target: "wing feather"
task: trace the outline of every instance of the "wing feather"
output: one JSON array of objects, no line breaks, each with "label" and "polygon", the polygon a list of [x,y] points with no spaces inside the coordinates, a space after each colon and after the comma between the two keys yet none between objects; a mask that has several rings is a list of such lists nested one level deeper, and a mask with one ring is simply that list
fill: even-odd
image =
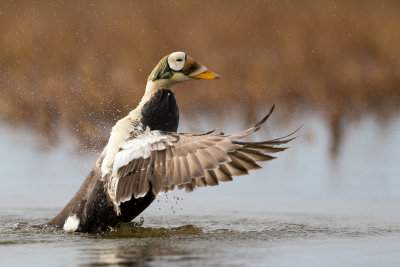
[{"label": "wing feather", "polygon": [[232,175],[233,176],[239,176],[244,175],[249,173],[247,171],[240,163],[232,161],[233,162],[231,162],[224,164]]},{"label": "wing feather", "polygon": [[206,183],[205,177],[201,177],[195,180],[195,185],[198,187],[203,187],[207,186],[207,181]]},{"label": "wing feather", "polygon": [[189,166],[188,162],[187,157],[179,157],[181,169],[181,173],[180,182],[179,184],[183,184],[186,183],[191,180],[190,177],[190,173]]},{"label": "wing feather", "polygon": [[174,158],[169,158],[171,159],[166,160],[166,174],[165,179],[171,183],[173,183],[174,179],[175,169],[174,162]]},{"label": "wing feather", "polygon": [[213,170],[207,170],[205,173],[205,179],[207,183],[207,185],[211,186],[215,186],[219,184],[218,181],[218,180]]},{"label": "wing feather", "polygon": [[224,171],[223,168],[220,167],[216,169],[215,168],[214,172],[217,177],[218,181],[231,181],[233,180],[229,172]]},{"label": "wing feather", "polygon": [[190,173],[190,177],[194,178],[198,178],[204,176],[204,171],[200,162],[196,154],[189,154],[187,159],[188,161]]},{"label": "wing feather", "polygon": [[261,168],[262,167],[257,164],[250,158],[245,155],[237,153],[231,153],[229,154],[233,162],[236,162],[242,166],[243,166],[244,169],[248,170],[252,170]]},{"label": "wing feather", "polygon": [[267,161],[277,158],[272,156],[264,154],[256,150],[245,148],[247,147],[245,147],[240,149],[235,153],[242,154],[243,154],[250,158],[254,161]]},{"label": "wing feather", "polygon": [[[274,108],[273,106],[268,114],[259,122],[252,127],[244,131],[230,135],[184,134],[146,130],[135,138],[131,138],[124,142],[115,158],[121,161],[114,165],[112,175],[106,176],[106,185],[108,192],[112,191],[116,195],[113,201],[118,207],[120,203],[128,200],[133,197],[137,198],[145,196],[150,189],[155,195],[173,190],[176,186],[180,189],[185,188],[187,192],[191,192],[196,187],[214,186],[225,181],[233,181],[232,176],[247,175],[248,171],[261,168],[256,162],[272,160],[276,158],[268,154],[284,151],[287,147],[278,147],[291,141],[296,137],[292,137],[298,130],[284,137],[260,142],[244,142],[239,140],[258,130],[271,114]],[[111,198],[113,194],[109,194]]]},{"label": "wing feather", "polygon": [[203,149],[199,150],[198,151],[196,154],[204,170],[210,170],[215,169],[218,165],[217,161],[213,158],[213,157],[207,150]]},{"label": "wing feather", "polygon": [[135,198],[138,198],[139,193],[138,190],[140,177],[142,173],[142,170],[143,166],[147,160],[148,159],[144,159],[140,158],[138,161],[137,169],[134,172],[133,182],[130,185],[129,191],[128,194],[131,192],[132,192]]},{"label": "wing feather", "polygon": [[174,167],[173,184],[177,184],[177,185],[181,184],[181,171],[180,160],[178,156],[177,156],[173,158],[174,160]]}]

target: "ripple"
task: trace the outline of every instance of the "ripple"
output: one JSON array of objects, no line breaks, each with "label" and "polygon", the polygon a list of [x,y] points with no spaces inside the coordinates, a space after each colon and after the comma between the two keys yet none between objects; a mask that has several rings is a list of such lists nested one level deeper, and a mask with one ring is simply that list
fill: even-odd
[{"label": "ripple", "polygon": [[178,227],[167,228],[163,227],[158,228],[150,227],[145,227],[139,226],[134,222],[129,223],[123,223],[118,226],[110,231],[101,236],[108,237],[134,237],[138,238],[155,237],[166,237],[188,235],[197,235],[203,233],[202,229],[200,227],[193,225],[186,225]]},{"label": "ripple", "polygon": [[122,223],[113,229],[101,234],[73,233],[66,233],[62,229],[50,227],[39,223],[48,220],[36,217],[31,219],[36,225],[28,224],[29,218],[18,218],[17,223],[7,218],[0,219],[0,235],[1,239],[0,246],[6,246],[22,244],[47,243],[53,243],[61,240],[65,242],[93,242],[93,239],[107,239],[130,238],[144,239],[171,238],[190,240],[254,240],[271,241],[305,239],[310,238],[314,239],[327,238],[352,238],[374,236],[382,236],[394,234],[400,234],[400,225],[398,221],[384,221],[380,218],[323,216],[290,215],[290,216],[272,214],[266,218],[255,217],[241,218],[210,216],[192,216],[188,219],[172,216],[166,220],[165,216],[161,221],[158,217],[147,218],[145,224],[142,219],[138,222]]}]

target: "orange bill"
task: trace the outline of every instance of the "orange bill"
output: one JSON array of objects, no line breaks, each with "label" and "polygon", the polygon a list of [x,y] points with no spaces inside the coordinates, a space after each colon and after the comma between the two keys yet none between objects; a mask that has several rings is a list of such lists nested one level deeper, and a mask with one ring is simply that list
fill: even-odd
[{"label": "orange bill", "polygon": [[196,79],[217,79],[222,78],[219,75],[212,72],[208,70],[205,71],[197,75],[191,77],[191,78]]}]

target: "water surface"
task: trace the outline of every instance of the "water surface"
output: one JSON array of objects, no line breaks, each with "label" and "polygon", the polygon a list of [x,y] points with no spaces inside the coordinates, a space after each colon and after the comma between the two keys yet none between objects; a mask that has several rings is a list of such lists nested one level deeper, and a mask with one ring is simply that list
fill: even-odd
[{"label": "water surface", "polygon": [[[126,228],[123,237],[107,234],[99,235],[76,233],[65,233],[61,230],[36,228],[31,225],[44,223],[57,213],[74,194],[95,159],[93,154],[76,153],[72,141],[67,139],[58,146],[49,150],[41,150],[34,135],[23,129],[11,129],[2,124],[0,128],[0,174],[2,185],[0,189],[0,266],[12,266],[24,264],[35,265],[144,265],[165,266],[212,265],[307,266],[398,266],[400,261],[400,186],[398,161],[400,154],[400,120],[395,120],[384,126],[378,126],[374,117],[365,117],[358,123],[347,127],[338,155],[333,159],[329,153],[329,134],[322,119],[310,115],[305,122],[303,133],[292,145],[291,149],[279,155],[279,159],[263,164],[263,169],[252,172],[250,176],[237,177],[234,182],[224,183],[217,187],[200,188],[191,194],[176,191],[160,197],[152,206],[141,215],[145,219],[141,229]],[[259,136],[277,137],[287,129],[268,129]]]}]

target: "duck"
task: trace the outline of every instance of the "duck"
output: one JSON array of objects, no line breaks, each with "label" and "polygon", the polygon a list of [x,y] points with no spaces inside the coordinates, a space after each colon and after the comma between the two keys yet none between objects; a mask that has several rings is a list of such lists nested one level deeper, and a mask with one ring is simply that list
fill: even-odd
[{"label": "duck", "polygon": [[47,225],[57,227],[69,232],[77,232],[100,233],[116,227],[119,223],[130,222],[148,207],[158,195],[171,191],[176,188],[191,192],[198,187],[215,186],[227,181],[233,181],[232,176],[246,175],[251,170],[262,168],[257,162],[269,161],[275,158],[271,154],[285,150],[281,145],[293,140],[292,134],[279,138],[258,142],[246,142],[241,140],[260,129],[273,112],[274,105],[262,119],[249,129],[228,135],[222,133],[213,135],[213,131],[205,133],[177,133],[179,121],[179,111],[176,98],[171,86],[182,82],[201,79],[206,80],[220,79],[219,75],[213,72],[183,52],[174,52],[161,59],[148,77],[144,94],[137,107],[113,126],[108,142],[77,192],[67,204]]}]

